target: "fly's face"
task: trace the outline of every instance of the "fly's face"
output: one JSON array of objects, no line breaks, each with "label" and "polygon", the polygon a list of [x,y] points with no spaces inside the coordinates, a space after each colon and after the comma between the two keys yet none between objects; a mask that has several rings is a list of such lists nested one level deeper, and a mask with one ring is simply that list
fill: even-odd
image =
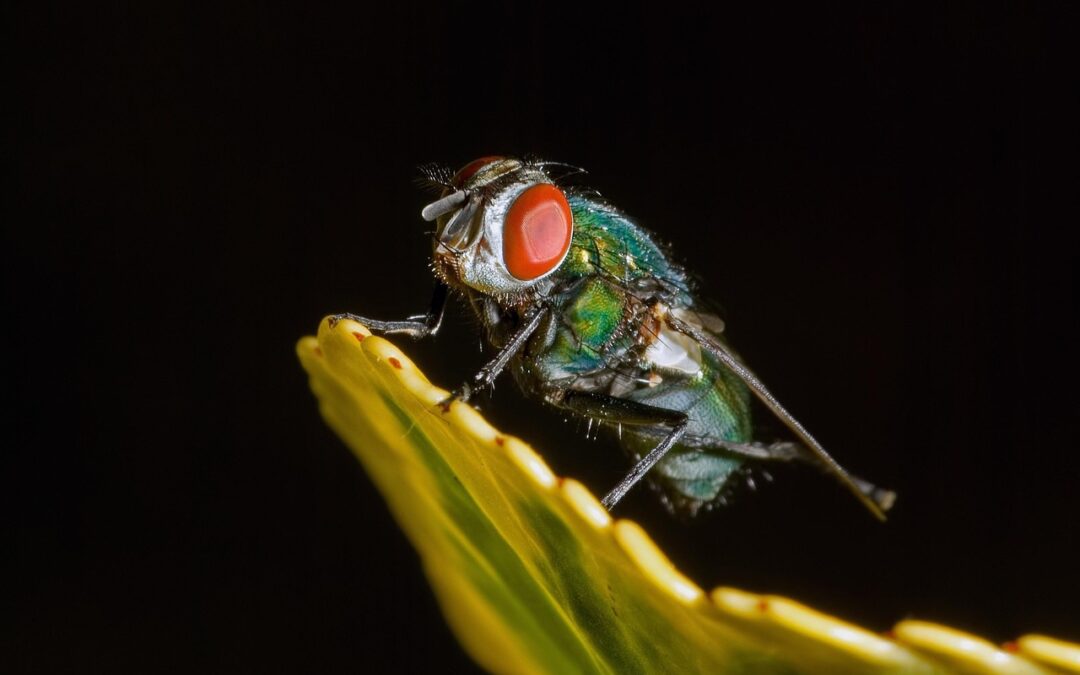
[{"label": "fly's face", "polygon": [[535,288],[554,272],[566,257],[573,233],[573,217],[565,195],[539,167],[512,158],[484,157],[467,164],[450,179],[440,199],[425,207],[422,214],[425,220],[436,221],[437,227],[433,243],[435,272],[445,282],[495,296],[513,296]]}]

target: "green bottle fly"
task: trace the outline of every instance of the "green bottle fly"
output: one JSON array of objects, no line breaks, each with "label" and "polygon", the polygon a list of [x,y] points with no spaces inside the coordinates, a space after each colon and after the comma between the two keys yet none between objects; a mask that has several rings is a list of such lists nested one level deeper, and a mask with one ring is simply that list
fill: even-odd
[{"label": "green bottle fly", "polygon": [[[770,393],[723,341],[723,322],[701,306],[684,270],[673,262],[641,226],[591,193],[558,186],[547,171],[556,164],[503,157],[482,157],[454,173],[436,168],[425,171],[429,180],[443,189],[441,198],[424,208],[422,217],[436,223],[433,263],[437,284],[429,312],[403,321],[379,321],[344,313],[334,318],[354,318],[376,331],[421,338],[438,332],[449,291],[460,292],[484,326],[486,339],[497,351],[495,358],[452,394],[451,399],[467,400],[508,367],[524,393],[570,413],[614,428],[635,465],[602,501],[610,510],[641,478],[649,478],[671,512],[691,516],[718,503],[748,462],[804,461],[823,467],[848,487],[874,515],[883,519],[896,495],[848,474]],[[756,397],[793,432],[796,440],[766,443],[753,440],[750,399]]]}]

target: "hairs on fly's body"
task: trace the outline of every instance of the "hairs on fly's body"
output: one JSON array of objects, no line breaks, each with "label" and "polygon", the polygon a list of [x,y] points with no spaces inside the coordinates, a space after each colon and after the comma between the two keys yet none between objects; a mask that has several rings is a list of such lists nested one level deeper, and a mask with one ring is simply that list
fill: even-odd
[{"label": "hairs on fly's body", "polygon": [[[454,189],[452,182],[455,171],[448,166],[443,164],[432,162],[419,166],[420,177],[416,180],[420,186],[429,190],[440,191],[444,189]],[[522,161],[524,165],[542,170],[546,174],[557,184],[561,184],[569,178],[588,173],[584,168],[561,162],[544,160],[540,158],[529,156]],[[548,171],[547,167],[556,167],[562,169],[561,173],[556,174]],[[598,196],[600,192],[589,190]]]},{"label": "hairs on fly's body", "polygon": [[416,179],[416,183],[421,187],[429,191],[438,192],[445,189],[454,189],[451,183],[454,173],[448,166],[437,163],[426,163],[417,168],[421,175]]}]

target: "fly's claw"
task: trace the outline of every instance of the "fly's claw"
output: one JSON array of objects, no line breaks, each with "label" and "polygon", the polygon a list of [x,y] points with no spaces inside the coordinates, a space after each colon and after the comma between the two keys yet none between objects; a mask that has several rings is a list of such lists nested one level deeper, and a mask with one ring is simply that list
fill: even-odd
[{"label": "fly's claw", "polygon": [[462,386],[455,390],[448,396],[437,404],[441,409],[443,413],[449,412],[451,405],[454,401],[458,401],[466,403],[471,399],[474,389],[467,381]]}]

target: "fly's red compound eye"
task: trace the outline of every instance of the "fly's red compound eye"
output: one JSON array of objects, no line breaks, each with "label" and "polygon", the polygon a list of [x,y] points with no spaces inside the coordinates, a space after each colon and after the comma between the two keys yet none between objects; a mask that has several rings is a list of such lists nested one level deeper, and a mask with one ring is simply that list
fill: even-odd
[{"label": "fly's red compound eye", "polygon": [[485,156],[472,161],[467,164],[456,173],[451,180],[451,184],[460,189],[465,183],[483,167],[490,163],[504,159],[502,156]]},{"label": "fly's red compound eye", "polygon": [[506,266],[511,275],[520,280],[526,281],[538,278],[554,269],[563,259],[570,245],[573,228],[573,219],[569,205],[562,191],[550,184],[537,184],[527,189],[518,196],[507,212],[503,235],[503,255]]}]

